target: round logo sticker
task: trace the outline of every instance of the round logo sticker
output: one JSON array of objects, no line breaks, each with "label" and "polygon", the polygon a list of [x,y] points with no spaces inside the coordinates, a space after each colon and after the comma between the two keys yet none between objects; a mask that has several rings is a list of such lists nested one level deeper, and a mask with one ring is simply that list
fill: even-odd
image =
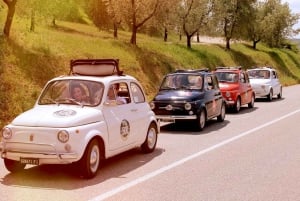
[{"label": "round logo sticker", "polygon": [[76,111],[68,109],[64,110],[61,110],[54,112],[54,116],[61,117],[65,117],[72,116],[76,115]]},{"label": "round logo sticker", "polygon": [[123,140],[127,140],[128,137],[130,132],[130,126],[128,121],[126,120],[122,120],[120,128],[120,133]]}]

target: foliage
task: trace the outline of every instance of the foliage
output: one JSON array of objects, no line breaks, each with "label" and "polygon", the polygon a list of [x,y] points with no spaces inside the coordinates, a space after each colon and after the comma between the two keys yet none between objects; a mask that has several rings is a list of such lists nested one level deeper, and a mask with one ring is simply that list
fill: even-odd
[{"label": "foliage", "polygon": [[[222,45],[202,44],[193,44],[193,49],[187,49],[184,42],[179,41],[175,35],[170,35],[168,43],[162,43],[160,38],[151,37],[142,34],[138,34],[139,40],[139,46],[133,46],[127,41],[131,37],[131,33],[126,31],[120,31],[118,39],[116,41],[110,33],[104,31],[100,32],[95,26],[58,21],[59,29],[54,29],[47,26],[37,26],[38,33],[29,32],[25,22],[27,19],[17,17],[14,26],[14,31],[9,41],[0,38],[0,104],[1,109],[0,114],[0,127],[10,121],[17,115],[33,106],[37,97],[45,83],[53,77],[69,73],[69,63],[70,59],[79,58],[120,58],[120,68],[127,74],[135,76],[141,82],[145,89],[148,101],[153,97],[163,76],[167,73],[179,68],[192,69],[207,67],[213,69],[217,66],[227,66],[239,65],[245,68],[257,65],[262,65],[269,64],[278,69],[281,81],[286,85],[300,83],[300,55],[288,49],[270,49],[262,44],[258,46],[257,50],[253,50],[248,44],[238,43],[232,45],[231,51],[225,51]],[[5,20],[0,17],[0,22]],[[22,82],[16,82],[16,80],[22,80]]]}]

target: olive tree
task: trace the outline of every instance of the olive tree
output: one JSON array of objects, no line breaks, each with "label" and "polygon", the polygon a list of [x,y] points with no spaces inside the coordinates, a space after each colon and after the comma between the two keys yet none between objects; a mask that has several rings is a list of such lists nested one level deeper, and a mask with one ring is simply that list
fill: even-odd
[{"label": "olive tree", "polygon": [[6,5],[7,5],[8,9],[5,23],[3,31],[4,35],[4,36],[9,37],[10,33],[10,31],[13,19],[15,12],[15,8],[17,1],[18,0],[3,0]]},{"label": "olive tree", "polygon": [[215,4],[214,17],[214,18],[216,25],[216,31],[218,31],[222,30],[226,43],[226,49],[230,49],[230,42],[232,38],[238,38],[242,36],[246,31],[246,26],[245,22],[247,22],[251,12],[252,4],[257,1],[255,0],[230,0],[232,1],[224,0],[217,0]]},{"label": "olive tree", "polygon": [[191,41],[193,36],[198,32],[201,27],[207,24],[210,18],[210,16],[214,6],[214,1],[210,0],[185,0],[181,1],[177,12],[178,12],[182,27],[182,29],[186,37],[187,41],[187,47],[191,49]]}]

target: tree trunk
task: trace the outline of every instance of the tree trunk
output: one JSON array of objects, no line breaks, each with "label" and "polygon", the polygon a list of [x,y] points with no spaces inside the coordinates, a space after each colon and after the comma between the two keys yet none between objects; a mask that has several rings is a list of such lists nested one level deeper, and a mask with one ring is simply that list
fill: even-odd
[{"label": "tree trunk", "polygon": [[200,36],[198,30],[197,33],[197,43],[200,43]]},{"label": "tree trunk", "polygon": [[32,8],[31,16],[31,20],[30,31],[33,32],[35,31],[35,12]]},{"label": "tree trunk", "polygon": [[165,27],[164,32],[164,41],[167,42],[168,36],[168,32],[167,27]]},{"label": "tree trunk", "polygon": [[14,15],[15,11],[15,7],[17,0],[13,0],[9,1],[10,0],[4,0],[4,3],[6,3],[8,7],[8,11],[6,20],[3,32],[4,34],[4,36],[9,37],[10,33],[10,31]]},{"label": "tree trunk", "polygon": [[259,39],[257,40],[253,40],[253,49],[257,49],[256,48],[257,43],[261,40]]},{"label": "tree trunk", "polygon": [[136,41],[137,27],[133,26],[132,29],[132,34],[130,42],[131,44],[136,45]]},{"label": "tree trunk", "polygon": [[118,37],[118,26],[115,22],[114,24],[114,38],[117,39]]},{"label": "tree trunk", "polygon": [[187,46],[190,50],[191,46],[191,41],[192,35],[186,35],[187,37]]},{"label": "tree trunk", "polygon": [[230,38],[228,36],[226,39],[226,49],[229,50],[230,50]]},{"label": "tree trunk", "polygon": [[53,27],[56,27],[56,18],[54,16],[52,19],[52,23]]}]

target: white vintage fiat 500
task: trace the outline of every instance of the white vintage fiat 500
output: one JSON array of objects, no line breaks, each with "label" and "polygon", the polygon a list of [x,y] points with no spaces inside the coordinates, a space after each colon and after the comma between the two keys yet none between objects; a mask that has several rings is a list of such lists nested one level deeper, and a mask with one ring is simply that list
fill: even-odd
[{"label": "white vintage fiat 500", "polygon": [[119,69],[118,60],[112,59],[84,59],[80,60],[71,60],[70,74],[52,79],[47,83],[33,108],[19,115],[8,125],[2,129],[2,140],[0,144],[1,156],[7,169],[11,172],[21,171],[28,164],[34,165],[49,164],[66,164],[73,163],[78,165],[79,171],[85,178],[91,178],[95,176],[102,160],[141,145],[142,151],[148,153],[155,150],[159,129],[159,125],[147,101],[143,90],[139,82],[131,76],[123,74]]}]

